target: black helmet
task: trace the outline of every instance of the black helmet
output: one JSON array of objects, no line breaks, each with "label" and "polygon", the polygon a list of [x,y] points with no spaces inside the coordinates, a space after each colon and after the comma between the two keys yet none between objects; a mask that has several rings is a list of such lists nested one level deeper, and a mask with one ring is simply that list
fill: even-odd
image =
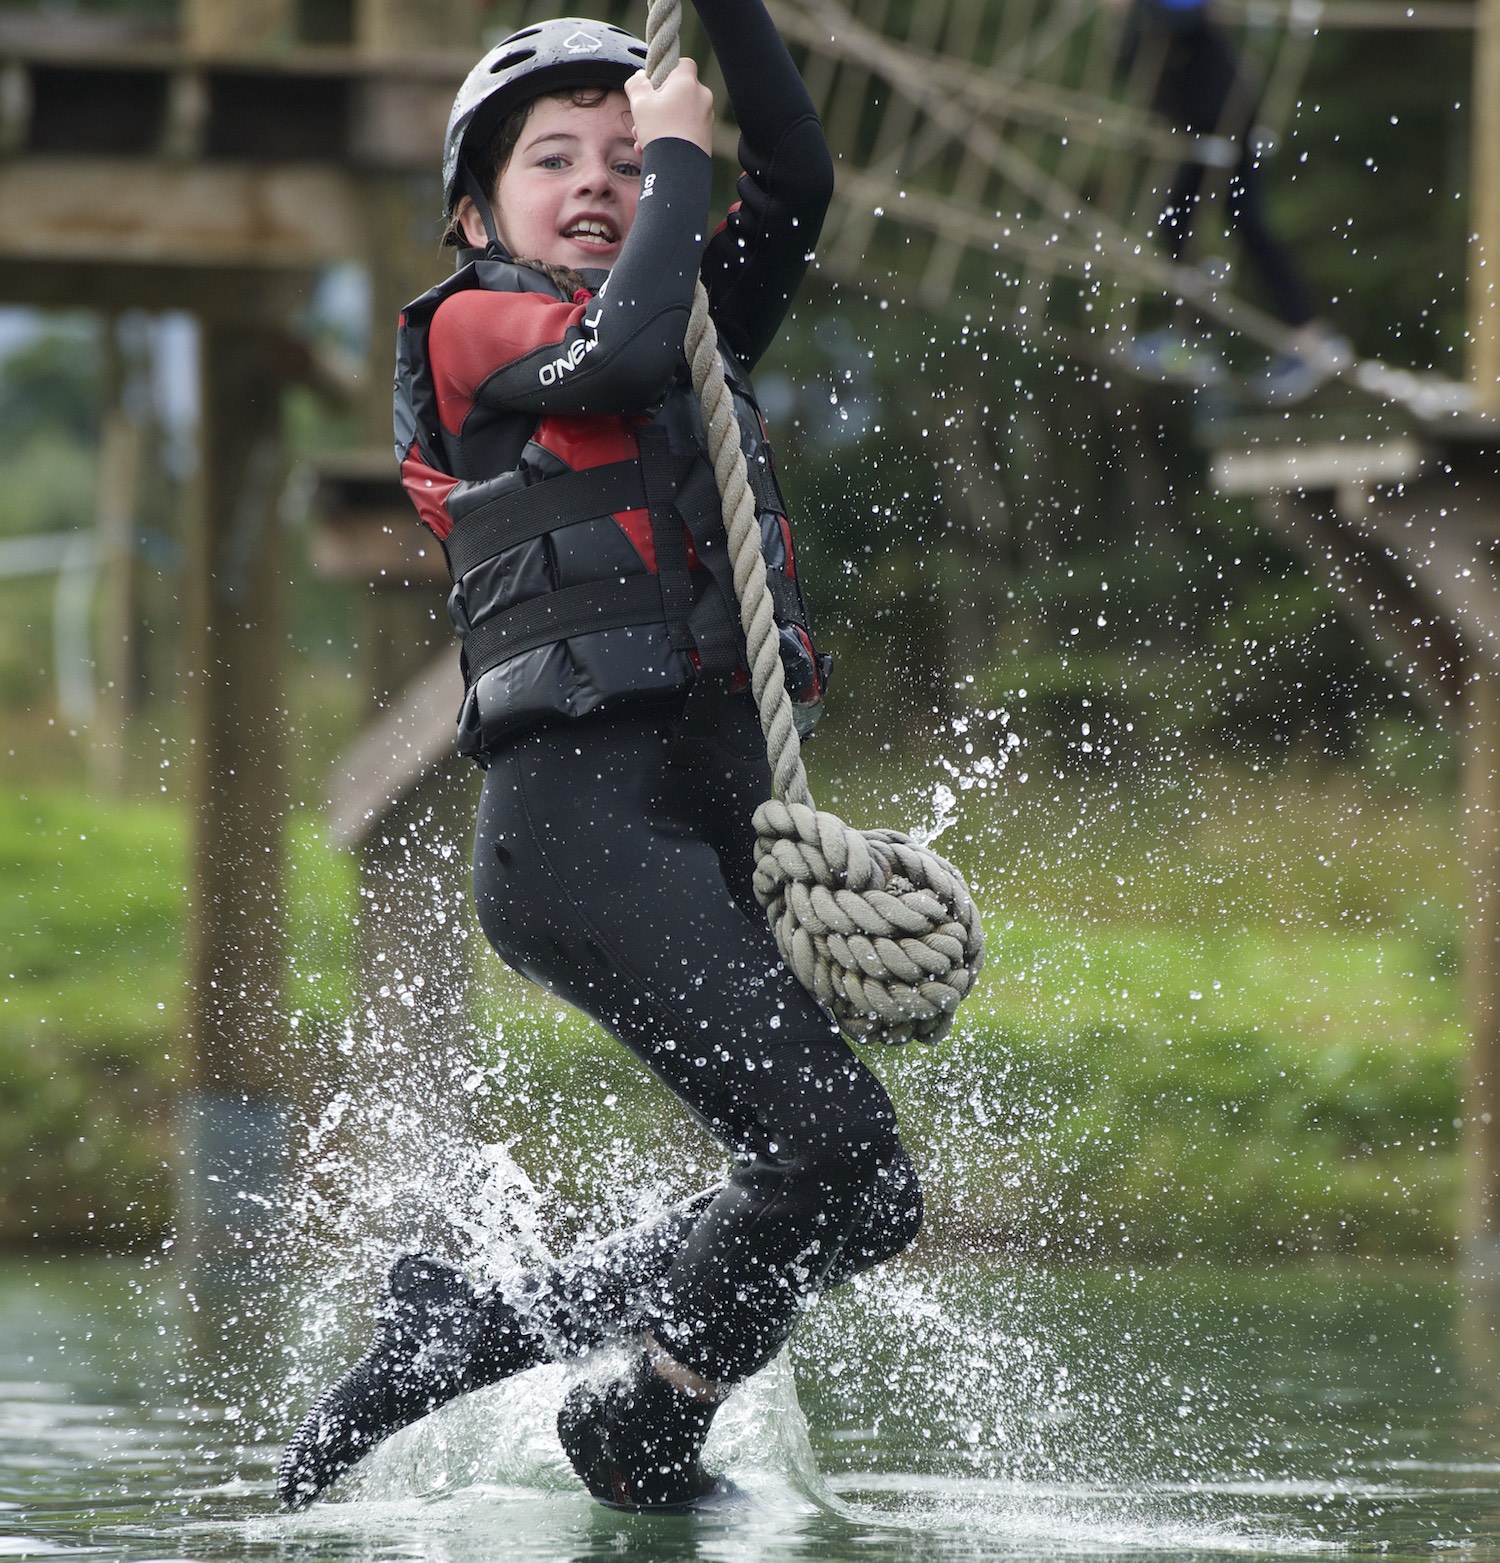
[{"label": "black helmet", "polygon": [[492,48],[471,70],[455,98],[444,141],[442,172],[446,216],[452,215],[463,192],[461,170],[466,157],[480,146],[510,112],[535,96],[573,86],[604,85],[617,88],[646,64],[647,46],[642,40],[614,25],[578,18],[558,18],[522,29]]}]

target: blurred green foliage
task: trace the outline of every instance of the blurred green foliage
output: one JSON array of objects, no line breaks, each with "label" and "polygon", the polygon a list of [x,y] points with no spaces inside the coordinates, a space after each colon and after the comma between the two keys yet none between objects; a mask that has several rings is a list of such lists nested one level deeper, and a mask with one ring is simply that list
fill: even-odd
[{"label": "blurred green foliage", "polygon": [[[87,317],[60,320],[7,355],[0,385],[0,418],[16,444],[24,446],[34,441],[49,445],[91,445],[98,437],[105,391],[101,335],[95,322]],[[8,511],[17,503],[11,494],[5,496]]]},{"label": "blurred green foliage", "polygon": [[[1075,1256],[1347,1252],[1448,1253],[1456,1234],[1458,1078],[1464,1043],[1456,1017],[1457,868],[1446,809],[1400,787],[1323,766],[1159,772],[1140,793],[1116,792],[1091,774],[1009,772],[994,786],[962,788],[942,848],[971,875],[990,933],[990,964],[954,1035],[939,1048],[867,1052],[895,1097],[927,1183],[932,1240]],[[169,1220],[172,1100],[188,1068],[181,1048],[185,818],[170,801],[102,808],[77,791],[0,794],[9,966],[0,1020],[0,1134],[23,1150],[0,1180],[0,1238],[121,1244],[160,1232]],[[719,1154],[642,1069],[592,1025],[539,995],[482,953],[473,1036],[482,1120],[539,1182],[589,1208],[601,1189],[655,1169],[687,1186],[715,1175]],[[288,1034],[308,1056],[359,1043],[364,976],[353,968],[354,866],[301,814],[290,833]],[[920,780],[907,765],[856,772],[824,754],[840,781],[813,781],[830,806],[869,823],[921,824],[947,771],[930,759]]]},{"label": "blurred green foliage", "polygon": [[[107,806],[81,790],[44,786],[24,791],[0,790],[0,944],[7,952],[0,1016],[0,1140],[11,1148],[0,1173],[0,1246],[24,1239],[119,1246],[169,1229],[175,1195],[175,1100],[191,1070],[183,1049],[188,818],[181,804],[164,797]],[[349,859],[329,850],[310,821],[291,827],[287,935],[292,957],[287,999],[289,1027],[296,1028],[302,1015],[344,1014],[352,999]]]}]

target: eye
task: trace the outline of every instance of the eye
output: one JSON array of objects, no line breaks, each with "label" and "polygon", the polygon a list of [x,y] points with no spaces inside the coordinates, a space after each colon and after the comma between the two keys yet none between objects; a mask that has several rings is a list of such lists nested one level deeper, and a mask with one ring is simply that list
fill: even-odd
[{"label": "eye", "polygon": [[614,167],[614,172],[623,177],[637,179],[641,176],[641,166],[637,161],[627,159],[616,163]]},{"label": "eye", "polygon": [[566,161],[561,153],[550,153],[539,159],[538,166],[544,169],[556,170],[566,167]]}]

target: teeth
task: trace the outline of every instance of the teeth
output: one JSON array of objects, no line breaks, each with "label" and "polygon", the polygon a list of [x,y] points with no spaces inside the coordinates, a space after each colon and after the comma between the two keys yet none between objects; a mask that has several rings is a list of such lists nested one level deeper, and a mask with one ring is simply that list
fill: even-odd
[{"label": "teeth", "polygon": [[613,243],[615,239],[614,231],[605,224],[589,220],[583,220],[568,229],[566,236],[572,238],[593,238],[608,243]]}]

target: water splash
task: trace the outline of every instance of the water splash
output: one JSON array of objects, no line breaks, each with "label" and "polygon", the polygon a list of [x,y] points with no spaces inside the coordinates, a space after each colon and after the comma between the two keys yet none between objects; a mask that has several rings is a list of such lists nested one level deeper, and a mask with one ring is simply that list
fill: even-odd
[{"label": "water splash", "polygon": [[[962,1557],[1104,1552],[1302,1550],[1326,1546],[1259,1416],[1246,1386],[1235,1384],[1228,1329],[1197,1331],[1175,1304],[1121,1334],[1119,1316],[1136,1309],[1141,1272],[1126,1267],[1080,1291],[1069,1276],[996,1253],[1002,1244],[1064,1262],[1097,1253],[1100,1230],[1068,1120],[1100,1085],[1069,1057],[1075,1029],[1049,1029],[1047,1071],[1016,1047],[994,1047],[990,1019],[970,1021],[939,1061],[907,1063],[896,1095],[946,1247],[865,1277],[812,1309],[787,1358],[737,1392],[717,1419],[705,1458],[734,1481],[740,1506],[692,1525],[730,1527],[719,1555],[741,1555],[769,1530],[793,1557],[869,1547],[874,1557],[930,1546]],[[411,959],[376,962],[375,988],[326,1034],[331,1066],[299,1147],[284,1239],[267,1265],[284,1309],[276,1356],[255,1358],[262,1399],[242,1398],[206,1430],[205,1451],[243,1429],[262,1438],[266,1460],[313,1397],[361,1348],[379,1281],[397,1251],[423,1246],[462,1262],[475,1278],[510,1285],[534,1265],[658,1210],[722,1173],[721,1154],[671,1109],[657,1114],[616,1046],[504,976],[486,955],[485,998],[477,1004],[462,977],[415,976]],[[498,1524],[529,1538],[517,1556],[554,1556],[580,1534],[579,1556],[622,1520],[601,1518],[568,1469],[555,1436],[555,1412],[575,1373],[608,1370],[608,1360],[545,1369],[464,1398],[390,1439],[306,1516],[270,1518],[263,1485],[245,1529],[288,1546],[356,1546],[406,1525],[413,1556],[472,1556]],[[1007,705],[951,716],[933,745],[941,778],[917,795],[924,845],[961,826],[982,838],[1006,786],[1027,782]],[[366,887],[362,916],[415,896],[457,948],[474,935],[455,911],[455,859],[414,834],[391,882]],[[1040,953],[1038,980],[1059,988],[1056,950]],[[1124,1137],[1118,1126],[1102,1165],[1118,1165]],[[1347,1503],[1368,1502],[1370,1487],[1349,1486]]]}]

